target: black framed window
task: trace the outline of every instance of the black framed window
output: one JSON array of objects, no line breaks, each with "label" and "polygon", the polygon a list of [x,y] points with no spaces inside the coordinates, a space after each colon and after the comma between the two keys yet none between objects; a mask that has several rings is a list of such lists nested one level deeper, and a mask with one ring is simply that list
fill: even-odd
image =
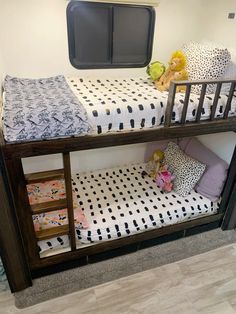
[{"label": "black framed window", "polygon": [[151,59],[155,18],[155,12],[153,8],[147,6],[143,6],[103,3],[79,1],[72,1],[68,4],[67,11],[68,41],[69,45],[69,55],[71,64],[75,67],[80,69],[101,68],[138,67],[144,67],[148,65]]}]

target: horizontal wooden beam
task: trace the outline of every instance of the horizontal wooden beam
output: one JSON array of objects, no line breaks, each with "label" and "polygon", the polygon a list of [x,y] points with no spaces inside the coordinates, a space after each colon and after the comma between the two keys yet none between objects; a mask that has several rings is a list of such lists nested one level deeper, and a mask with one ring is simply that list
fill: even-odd
[{"label": "horizontal wooden beam", "polygon": [[5,159],[30,157],[35,156],[53,154],[64,152],[68,152],[115,146],[133,144],[156,141],[171,138],[186,137],[198,135],[231,131],[236,131],[236,117],[225,119],[216,119],[212,121],[201,121],[198,123],[186,123],[183,127],[179,124],[168,127],[163,127],[163,126],[155,128],[132,131],[126,131],[122,132],[88,135],[83,136],[59,139],[20,143],[7,143],[2,147]]},{"label": "horizontal wooden beam", "polygon": [[46,171],[33,173],[27,174],[26,173],[25,177],[27,184],[30,184],[42,182],[53,180],[63,179],[64,177],[64,169],[57,169],[55,170]]},{"label": "horizontal wooden beam", "polygon": [[54,200],[47,202],[40,203],[32,205],[31,206],[32,214],[38,214],[55,211],[56,210],[66,209],[67,207],[67,200],[65,197],[64,199]]},{"label": "horizontal wooden beam", "polygon": [[171,83],[177,86],[186,85],[184,86],[193,85],[201,85],[205,84],[209,85],[214,84],[219,84],[219,83],[223,84],[232,83],[236,82],[236,79],[223,79],[225,80],[214,79],[212,80],[206,79],[204,80],[194,80],[188,81],[190,80],[182,81],[172,81]]},{"label": "horizontal wooden beam", "polygon": [[52,256],[46,257],[34,262],[31,264],[32,270],[38,269],[51,266],[72,260],[78,259],[82,257],[89,256],[107,251],[127,245],[154,238],[173,233],[179,231],[191,228],[192,227],[198,226],[212,222],[221,221],[223,218],[223,214],[216,214],[212,215],[177,224],[172,225],[161,228],[149,230],[144,232],[110,241],[100,243],[90,246],[81,248],[74,251],[67,252],[59,254]]},{"label": "horizontal wooden beam", "polygon": [[69,226],[67,225],[63,225],[61,226],[53,227],[49,229],[47,229],[41,230],[36,232],[36,238],[39,240],[44,240],[52,238],[58,236],[69,234]]}]

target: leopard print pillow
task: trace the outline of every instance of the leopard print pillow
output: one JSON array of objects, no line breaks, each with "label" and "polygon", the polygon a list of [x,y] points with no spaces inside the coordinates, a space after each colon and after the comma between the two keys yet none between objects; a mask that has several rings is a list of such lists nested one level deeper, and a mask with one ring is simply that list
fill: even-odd
[{"label": "leopard print pillow", "polygon": [[[228,65],[231,59],[231,55],[227,49],[219,46],[217,47],[211,44],[203,43],[192,42],[183,46],[183,51],[187,58],[187,69],[189,76],[190,80],[218,79],[222,77],[225,73]],[[191,91],[198,94],[201,92],[201,85],[197,85],[192,87]],[[213,93],[215,89],[215,85],[208,85],[206,93],[210,94]]]},{"label": "leopard print pillow", "polygon": [[176,143],[169,142],[167,147],[165,151],[165,158],[164,163],[168,165],[171,172],[175,174],[176,177],[174,181],[174,191],[181,196],[185,196],[189,194],[189,193],[195,186],[200,179],[204,172],[207,166],[190,157],[183,152]]}]

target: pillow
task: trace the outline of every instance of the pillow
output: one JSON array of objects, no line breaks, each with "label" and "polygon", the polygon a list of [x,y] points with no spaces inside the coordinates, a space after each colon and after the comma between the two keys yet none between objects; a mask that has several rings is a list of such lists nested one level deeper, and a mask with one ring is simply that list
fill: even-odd
[{"label": "pillow", "polygon": [[[211,45],[213,44],[192,42],[183,46],[183,51],[186,55],[187,59],[187,70],[189,74],[189,79],[192,80],[217,79],[221,78],[225,73],[231,57],[229,51],[225,48]],[[209,94],[214,92],[215,86],[213,83],[212,85],[208,85],[206,92]],[[201,85],[197,85],[192,87],[191,91],[197,93],[201,92]]]},{"label": "pillow", "polygon": [[229,166],[228,164],[200,142],[197,138],[188,138],[180,140],[179,144],[186,154],[190,156],[207,165],[207,168],[203,175],[197,184],[195,188],[197,192],[207,197],[212,201],[218,200],[220,196],[224,186],[225,181],[227,177],[227,171]]},{"label": "pillow", "polygon": [[[226,69],[226,71],[222,79],[236,79],[236,49],[230,48],[229,47],[229,51],[231,55],[231,60]],[[230,86],[232,84],[223,84],[222,89],[223,92],[229,92]]]},{"label": "pillow", "polygon": [[228,65],[226,69],[226,71],[224,75],[223,74],[223,79],[236,79],[236,49],[232,48],[229,48],[229,51],[231,55],[231,60]]},{"label": "pillow", "polygon": [[[30,184],[27,185],[28,194],[30,205],[62,199],[66,197],[65,189],[64,180],[53,180],[45,182]],[[66,224],[68,223],[67,216],[67,209],[64,209],[56,211],[35,215],[33,215],[33,220],[35,231],[38,231],[42,229],[46,229]],[[73,193],[74,216],[75,220],[75,227],[79,229],[86,229],[89,225],[87,220],[82,210],[78,206],[76,199],[76,195]]]},{"label": "pillow", "polygon": [[164,163],[168,165],[171,172],[175,174],[176,177],[174,181],[174,191],[181,196],[185,196],[189,194],[190,191],[194,188],[196,184],[199,180],[204,172],[206,168],[206,166],[198,161],[188,156],[181,150],[177,144],[170,142],[167,147],[165,151],[165,158]]},{"label": "pillow", "polygon": [[[236,49],[232,48],[227,48],[231,56],[231,60],[228,64],[226,68],[225,74],[221,77],[222,80],[227,79],[236,79]],[[203,40],[202,43],[216,47],[225,49],[225,47],[216,43],[212,42],[208,40]],[[232,84],[223,84],[221,91],[224,92],[229,92],[230,86]]]}]

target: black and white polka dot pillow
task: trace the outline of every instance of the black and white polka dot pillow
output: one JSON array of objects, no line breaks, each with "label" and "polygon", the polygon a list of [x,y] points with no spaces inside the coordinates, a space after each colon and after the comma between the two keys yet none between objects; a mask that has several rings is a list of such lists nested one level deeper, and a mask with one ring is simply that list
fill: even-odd
[{"label": "black and white polka dot pillow", "polygon": [[189,193],[195,186],[200,179],[206,169],[206,165],[205,165],[194,159],[185,154],[179,147],[176,143],[169,142],[167,147],[165,151],[165,158],[164,162],[168,165],[171,172],[175,174],[176,177],[174,181],[174,191],[181,196],[185,196],[189,194]]},{"label": "black and white polka dot pillow", "polygon": [[[231,59],[230,53],[226,48],[216,47],[211,44],[203,43],[191,42],[183,46],[183,51],[187,58],[187,70],[189,74],[189,79],[192,80],[217,79],[221,78],[225,73],[228,65]],[[210,94],[213,93],[216,85],[212,85],[208,85],[206,93]],[[197,93],[201,92],[201,85],[197,85],[192,87],[192,92]]]}]

